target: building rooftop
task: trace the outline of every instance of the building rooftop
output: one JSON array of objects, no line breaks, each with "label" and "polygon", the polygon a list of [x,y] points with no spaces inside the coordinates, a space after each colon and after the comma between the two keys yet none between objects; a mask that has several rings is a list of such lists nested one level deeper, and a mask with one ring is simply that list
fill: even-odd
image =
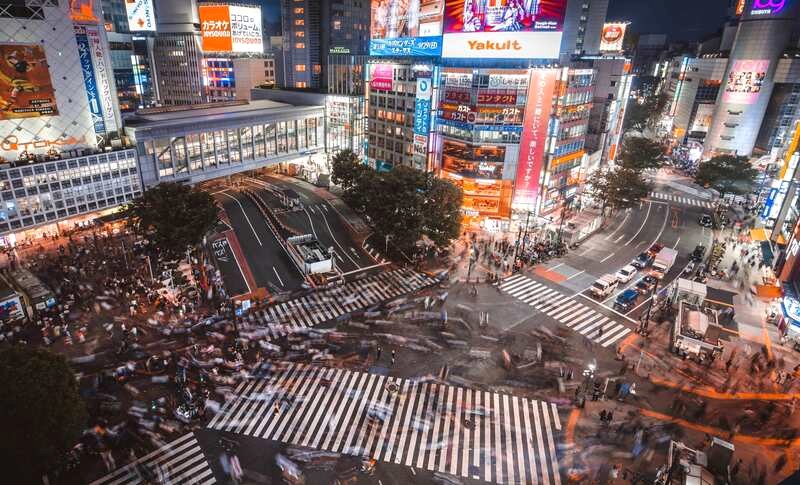
[{"label": "building rooftop", "polygon": [[[147,128],[187,123],[191,124],[196,123],[200,118],[204,121],[230,121],[252,117],[256,115],[288,113],[310,108],[308,106],[297,107],[290,104],[267,100],[255,100],[248,102],[238,101],[158,108],[153,108],[139,111],[126,120],[126,126],[137,128]],[[322,105],[312,107],[322,109]]]}]

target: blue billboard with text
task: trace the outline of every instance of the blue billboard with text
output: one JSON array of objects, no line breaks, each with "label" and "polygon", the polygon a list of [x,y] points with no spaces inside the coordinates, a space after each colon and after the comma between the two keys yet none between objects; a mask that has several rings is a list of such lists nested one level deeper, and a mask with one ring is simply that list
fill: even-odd
[{"label": "blue billboard with text", "polygon": [[387,39],[374,39],[370,41],[370,55],[375,56],[416,56],[420,57],[427,56],[437,57],[441,55],[442,51],[442,36],[431,36],[429,37],[399,38]]}]

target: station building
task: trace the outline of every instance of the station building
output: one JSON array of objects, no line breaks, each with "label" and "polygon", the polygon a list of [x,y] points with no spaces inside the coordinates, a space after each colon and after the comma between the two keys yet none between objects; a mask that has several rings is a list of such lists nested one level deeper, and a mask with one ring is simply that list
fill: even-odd
[{"label": "station building", "polygon": [[127,136],[139,151],[138,163],[143,186],[147,188],[162,182],[177,182],[193,184],[285,162],[302,161],[325,152],[324,106],[297,106],[266,100],[240,101],[142,110],[128,120],[125,128]]}]

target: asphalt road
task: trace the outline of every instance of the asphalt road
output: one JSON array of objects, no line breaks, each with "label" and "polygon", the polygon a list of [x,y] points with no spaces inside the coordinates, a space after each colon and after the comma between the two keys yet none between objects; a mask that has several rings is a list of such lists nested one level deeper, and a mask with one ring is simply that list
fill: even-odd
[{"label": "asphalt road", "polygon": [[225,191],[216,194],[226,211],[244,253],[257,285],[261,287],[265,287],[272,292],[290,291],[299,288],[303,280],[301,275],[268,227],[255,204],[243,194],[232,191]]},{"label": "asphalt road", "polygon": [[[298,193],[304,207],[303,211],[295,212],[287,212],[282,215],[292,227],[301,228],[309,234],[313,234],[324,247],[334,249],[338,266],[341,271],[346,273],[373,266],[375,263],[352,238],[345,224],[327,200],[319,195],[300,184],[296,184],[283,179],[261,176],[264,182],[281,189],[293,189]],[[280,204],[275,198],[271,196],[264,201]],[[269,192],[262,188],[262,193]]]}]

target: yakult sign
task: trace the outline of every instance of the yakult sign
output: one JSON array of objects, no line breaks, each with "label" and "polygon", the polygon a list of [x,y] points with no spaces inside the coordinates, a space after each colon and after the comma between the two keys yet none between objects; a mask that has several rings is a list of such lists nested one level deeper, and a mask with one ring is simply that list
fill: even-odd
[{"label": "yakult sign", "polygon": [[558,70],[552,69],[536,69],[531,71],[528,89],[528,99],[525,109],[520,146],[520,150],[514,187],[513,205],[530,210],[535,209],[539,190],[539,181],[544,159],[544,153],[552,110],[552,100],[555,88]]}]

